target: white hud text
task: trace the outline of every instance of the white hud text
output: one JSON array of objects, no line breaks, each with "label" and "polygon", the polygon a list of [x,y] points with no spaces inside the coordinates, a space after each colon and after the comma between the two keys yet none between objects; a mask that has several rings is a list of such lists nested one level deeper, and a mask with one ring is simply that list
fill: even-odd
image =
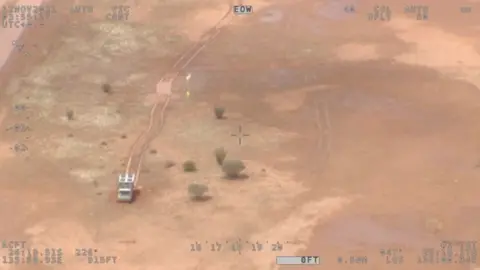
[{"label": "white hud text", "polygon": [[320,264],[320,257],[318,256],[277,256],[276,261],[277,265],[316,265]]},{"label": "white hud text", "polygon": [[234,6],[233,7],[233,12],[237,15],[247,14],[251,14],[253,11],[253,7],[250,5],[236,5]]}]

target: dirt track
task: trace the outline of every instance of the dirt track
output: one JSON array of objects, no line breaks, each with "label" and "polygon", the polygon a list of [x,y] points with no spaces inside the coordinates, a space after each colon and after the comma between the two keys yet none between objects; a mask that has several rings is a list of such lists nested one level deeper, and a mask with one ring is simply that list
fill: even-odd
[{"label": "dirt track", "polygon": [[[140,176],[142,165],[143,157],[149,146],[149,144],[163,128],[165,120],[165,113],[170,101],[171,94],[163,95],[157,91],[159,101],[163,100],[163,104],[160,108],[161,103],[155,103],[152,108],[149,115],[148,127],[139,136],[135,141],[131,148],[126,165],[125,174],[135,173],[136,178],[135,186],[137,186]],[[180,56],[171,69],[165,76],[160,79],[159,83],[163,82],[167,82],[171,85],[174,80],[178,78],[179,73],[178,72],[185,69],[194,59],[209,43],[214,41],[215,37],[219,34],[222,28],[226,26],[231,18],[233,5],[231,2],[224,16],[209,30],[203,34],[201,40],[193,45],[190,49]],[[171,92],[171,88],[167,91]]]}]

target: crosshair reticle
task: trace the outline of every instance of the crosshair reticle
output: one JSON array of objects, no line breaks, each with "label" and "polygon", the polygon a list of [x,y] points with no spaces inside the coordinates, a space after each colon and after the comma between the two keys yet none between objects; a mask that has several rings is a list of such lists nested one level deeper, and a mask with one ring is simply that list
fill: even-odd
[{"label": "crosshair reticle", "polygon": [[237,137],[238,139],[239,146],[240,145],[242,145],[243,139],[245,137],[251,136],[249,135],[251,134],[247,134],[243,132],[243,128],[242,125],[239,125],[237,133],[232,133],[231,136],[233,137]]}]

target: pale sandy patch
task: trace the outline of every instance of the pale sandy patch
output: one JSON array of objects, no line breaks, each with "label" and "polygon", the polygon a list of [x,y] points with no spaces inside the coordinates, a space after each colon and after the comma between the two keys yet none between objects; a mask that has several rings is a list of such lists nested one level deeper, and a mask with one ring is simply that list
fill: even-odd
[{"label": "pale sandy patch", "polygon": [[70,138],[64,137],[66,138],[53,138],[47,139],[40,143],[41,146],[43,146],[42,151],[45,154],[58,159],[74,158],[81,157],[90,152],[95,146],[94,144],[85,142],[75,138]]},{"label": "pale sandy patch", "polygon": [[56,94],[52,91],[51,87],[45,86],[23,86],[22,93],[17,95],[13,96],[13,102],[16,103],[28,105],[40,109],[37,117],[41,118],[48,117],[51,113],[54,106],[58,105],[58,98]]},{"label": "pale sandy patch", "polygon": [[156,89],[155,93],[149,94],[145,97],[144,101],[144,105],[147,106],[152,106],[155,104],[164,102],[169,96],[172,96],[172,85],[174,80],[173,76],[172,78],[163,79],[159,81],[156,85]]},{"label": "pale sandy patch", "polygon": [[0,112],[0,126],[2,125],[6,115],[6,109],[2,109]]},{"label": "pale sandy patch", "polygon": [[103,170],[95,169],[90,168],[88,169],[73,169],[68,173],[77,179],[81,182],[86,183],[91,183],[95,182],[98,178],[105,175],[107,173]]},{"label": "pale sandy patch", "polygon": [[108,80],[107,76],[103,74],[93,73],[88,73],[80,75],[80,81],[85,82],[94,83],[92,84],[102,85],[102,84],[107,82]]},{"label": "pale sandy patch", "polygon": [[172,92],[172,87],[173,79],[175,78],[167,78],[169,79],[161,80],[159,81],[156,86],[156,93],[159,95],[170,95]]},{"label": "pale sandy patch", "polygon": [[380,58],[380,56],[377,51],[377,45],[373,44],[348,43],[340,46],[336,49],[335,53],[337,58],[343,61],[361,61],[376,60]]},{"label": "pale sandy patch", "polygon": [[193,15],[185,23],[181,28],[183,32],[189,39],[193,41],[197,41],[201,40],[202,36],[207,29],[214,27],[225,14],[229,7],[227,1],[225,3],[214,8],[205,8],[198,11]]},{"label": "pale sandy patch", "polygon": [[84,107],[75,112],[74,119],[73,121],[68,120],[67,115],[62,115],[61,118],[64,124],[77,128],[93,127],[102,128],[111,128],[116,126],[120,124],[122,119],[116,108],[112,106],[91,106],[88,108]]},{"label": "pale sandy patch", "polygon": [[12,77],[14,78],[10,78],[10,80],[4,91],[4,92],[7,96],[11,96],[17,94],[20,90],[21,92],[21,84],[22,84],[21,80],[17,77]]},{"label": "pale sandy patch", "polygon": [[394,59],[399,62],[409,64],[429,67],[437,70],[442,73],[460,79],[464,79],[480,88],[480,55],[475,48],[475,42],[472,38],[462,37],[427,24],[423,24],[413,20],[405,18],[396,18],[386,25],[395,31],[398,38],[415,46],[412,50],[403,54],[396,56]]},{"label": "pale sandy patch", "polygon": [[11,145],[10,145],[6,143],[0,143],[0,162],[5,160],[9,158],[13,158],[14,157],[14,153],[12,149],[11,150]]},{"label": "pale sandy patch", "polygon": [[159,97],[156,93],[152,93],[145,96],[143,104],[145,106],[152,106],[160,101]]},{"label": "pale sandy patch", "polygon": [[298,160],[298,158],[294,156],[288,155],[284,155],[286,156],[280,156],[276,158],[276,161],[283,162],[293,162]]}]

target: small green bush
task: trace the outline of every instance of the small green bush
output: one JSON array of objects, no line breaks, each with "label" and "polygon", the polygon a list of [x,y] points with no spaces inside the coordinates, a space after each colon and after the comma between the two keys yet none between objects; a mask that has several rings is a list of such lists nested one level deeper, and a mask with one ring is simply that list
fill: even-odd
[{"label": "small green bush", "polygon": [[103,84],[102,85],[102,91],[107,94],[111,94],[112,92],[112,88],[110,84],[106,83],[105,83]]},{"label": "small green bush", "polygon": [[188,189],[188,193],[190,197],[194,200],[199,201],[205,198],[205,193],[207,193],[209,189],[207,185],[195,183],[191,183],[193,184],[189,184]]},{"label": "small green bush", "polygon": [[226,175],[229,178],[234,179],[238,178],[241,172],[246,168],[242,160],[224,160],[222,166],[222,170]]},{"label": "small green bush", "polygon": [[215,155],[218,166],[219,164],[221,167],[227,155],[227,151],[222,147],[215,149]]},{"label": "small green bush", "polygon": [[74,111],[70,109],[67,109],[66,112],[66,116],[67,120],[72,121],[70,120],[74,120]]},{"label": "small green bush", "polygon": [[223,119],[224,117],[225,112],[225,108],[221,107],[215,107],[214,110],[215,117],[218,119]]},{"label": "small green bush", "polygon": [[183,168],[184,172],[193,172],[197,171],[196,163],[194,161],[188,160],[183,163]]}]

